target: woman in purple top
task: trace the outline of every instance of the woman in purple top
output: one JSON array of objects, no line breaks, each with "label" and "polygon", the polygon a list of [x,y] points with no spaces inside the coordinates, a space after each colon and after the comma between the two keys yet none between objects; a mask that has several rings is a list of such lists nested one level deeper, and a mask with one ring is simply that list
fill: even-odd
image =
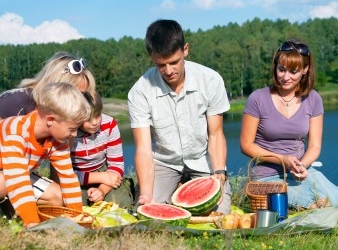
[{"label": "woman in purple top", "polygon": [[[320,154],[322,141],[323,119],[324,110],[321,97],[314,89],[314,68],[312,56],[308,47],[305,43],[295,40],[290,40],[283,43],[274,55],[272,66],[272,85],[255,91],[249,96],[244,110],[240,140],[241,150],[247,156],[260,158],[259,164],[252,169],[252,179],[260,181],[283,181],[283,169],[281,165],[282,160],[285,165],[287,174],[288,194],[289,207],[310,209],[331,206],[338,206],[338,188],[332,183],[320,172],[310,165],[316,161]],[[270,155],[274,157],[263,157]]]}]

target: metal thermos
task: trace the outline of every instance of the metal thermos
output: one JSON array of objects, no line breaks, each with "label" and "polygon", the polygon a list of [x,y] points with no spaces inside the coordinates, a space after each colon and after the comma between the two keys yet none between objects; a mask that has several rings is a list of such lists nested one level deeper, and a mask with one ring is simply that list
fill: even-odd
[{"label": "metal thermos", "polygon": [[265,209],[258,209],[256,213],[256,223],[255,227],[257,228],[270,227],[276,224],[277,223],[278,213],[276,212]]},{"label": "metal thermos", "polygon": [[267,195],[268,197],[268,208],[270,211],[274,211],[278,213],[278,218],[277,222],[280,222],[288,218],[288,197],[286,192],[284,193],[271,193]]}]

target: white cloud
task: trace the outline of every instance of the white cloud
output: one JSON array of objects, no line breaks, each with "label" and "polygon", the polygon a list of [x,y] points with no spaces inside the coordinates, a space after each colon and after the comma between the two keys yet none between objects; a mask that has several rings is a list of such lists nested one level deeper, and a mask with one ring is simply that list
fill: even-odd
[{"label": "white cloud", "polygon": [[164,1],[160,4],[160,8],[166,10],[174,10],[176,9],[176,5],[174,1],[170,0],[166,0]]},{"label": "white cloud", "polygon": [[22,17],[16,14],[12,13],[6,13],[0,17],[0,44],[20,44],[43,43],[54,42],[59,43],[63,43],[69,40],[83,38],[84,36],[78,33],[78,31],[66,22],[61,20],[46,21],[38,26],[34,27],[24,24],[24,21]]},{"label": "white cloud", "polygon": [[226,7],[233,7],[237,8],[239,7],[243,7],[244,5],[243,1],[239,0],[240,1],[236,0],[192,0],[192,4],[196,7],[202,9],[210,9]]},{"label": "white cloud", "polygon": [[155,11],[168,11],[180,9],[181,10],[189,10],[193,9],[208,10],[212,10],[212,9],[228,7],[237,8],[244,7],[244,4],[242,0],[189,0],[188,2],[184,2],[176,0],[177,1],[171,0],[164,0],[160,5],[159,7],[155,7],[150,10]]},{"label": "white cloud", "polygon": [[215,1],[213,0],[194,0],[192,1],[194,5],[195,5],[199,8],[204,9],[210,9],[214,7],[215,5]]},{"label": "white cloud", "polygon": [[338,2],[334,1],[335,2],[331,2],[324,6],[318,6],[311,10],[310,13],[311,18],[328,18],[333,17],[338,18]]}]

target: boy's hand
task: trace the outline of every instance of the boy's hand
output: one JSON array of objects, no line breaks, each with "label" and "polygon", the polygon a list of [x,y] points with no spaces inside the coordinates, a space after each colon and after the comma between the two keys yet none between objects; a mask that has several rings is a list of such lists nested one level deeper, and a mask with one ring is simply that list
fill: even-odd
[{"label": "boy's hand", "polygon": [[108,171],[104,172],[107,174],[107,183],[105,182],[103,183],[110,186],[114,188],[118,188],[122,183],[123,179],[120,174],[117,173],[113,171]]},{"label": "boy's hand", "polygon": [[104,200],[105,196],[105,194],[98,188],[89,188],[87,191],[87,196],[88,194],[89,201],[94,202],[96,202]]}]

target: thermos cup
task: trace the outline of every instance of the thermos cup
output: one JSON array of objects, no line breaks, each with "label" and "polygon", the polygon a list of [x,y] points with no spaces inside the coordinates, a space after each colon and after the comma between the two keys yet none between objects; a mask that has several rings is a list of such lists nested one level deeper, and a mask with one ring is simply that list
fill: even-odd
[{"label": "thermos cup", "polygon": [[256,213],[256,223],[255,227],[257,228],[268,227],[275,225],[277,223],[278,213],[274,211],[272,211],[265,209],[258,209]]},{"label": "thermos cup", "polygon": [[286,192],[284,193],[271,193],[267,195],[268,197],[268,209],[272,211],[274,211],[278,213],[278,218],[277,222],[280,222],[288,218],[288,197]]}]

